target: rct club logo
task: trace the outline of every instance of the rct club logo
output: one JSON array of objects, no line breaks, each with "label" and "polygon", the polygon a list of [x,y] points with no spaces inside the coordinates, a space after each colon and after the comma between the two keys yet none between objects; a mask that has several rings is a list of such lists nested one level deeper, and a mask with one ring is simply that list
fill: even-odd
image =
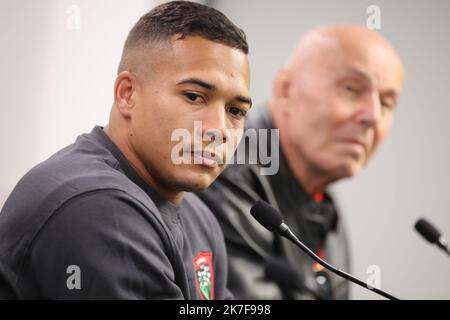
[{"label": "rct club logo", "polygon": [[202,300],[214,300],[214,275],[212,259],[212,252],[207,252],[205,253],[200,253],[195,257],[194,261],[194,267],[196,278],[196,283],[198,292]]}]

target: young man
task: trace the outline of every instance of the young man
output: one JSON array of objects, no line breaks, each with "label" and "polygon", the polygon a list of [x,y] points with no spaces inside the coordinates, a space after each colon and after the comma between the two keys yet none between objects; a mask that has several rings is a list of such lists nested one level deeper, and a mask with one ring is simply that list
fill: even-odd
[{"label": "young man", "polygon": [[[217,10],[192,2],[174,1],[159,6],[143,16],[131,30],[125,44],[114,88],[114,99],[109,124],[104,127],[96,126],[90,133],[79,136],[75,143],[65,148],[34,168],[21,179],[5,203],[0,216],[0,269],[5,285],[3,291],[9,298],[82,299],[112,298],[127,299],[224,299],[231,297],[226,289],[227,263],[222,233],[213,215],[194,195],[187,192],[206,188],[220,173],[230,155],[225,150],[235,150],[237,144],[227,138],[227,129],[242,129],[245,114],[250,107],[249,86],[248,48],[244,33]],[[214,138],[219,132],[223,155],[204,149],[204,140],[188,156],[197,161],[177,164],[171,152],[177,144],[171,137],[175,130],[184,130],[195,136]],[[196,129],[193,121],[201,121],[201,130]]]}]

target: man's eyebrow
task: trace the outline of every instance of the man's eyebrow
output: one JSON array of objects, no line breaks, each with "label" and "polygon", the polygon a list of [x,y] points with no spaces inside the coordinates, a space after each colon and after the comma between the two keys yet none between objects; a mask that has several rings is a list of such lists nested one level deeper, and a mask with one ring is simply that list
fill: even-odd
[{"label": "man's eyebrow", "polygon": [[242,103],[248,104],[251,109],[252,106],[252,99],[249,97],[245,97],[240,95],[235,97],[236,100]]},{"label": "man's eyebrow", "polygon": [[210,91],[214,91],[217,89],[216,86],[210,83],[208,83],[198,78],[188,78],[177,83],[177,85],[189,84],[193,84],[204,88]]},{"label": "man's eyebrow", "polygon": [[387,91],[383,93],[383,96],[386,96],[393,99],[396,105],[398,102],[398,94],[396,90],[392,89],[391,90],[387,90]]},{"label": "man's eyebrow", "polygon": [[373,81],[371,77],[365,72],[357,68],[351,68],[346,71],[360,77],[358,78],[362,78],[367,81],[371,83],[373,83]]},{"label": "man's eyebrow", "polygon": [[[361,78],[362,78],[372,84],[373,84],[373,81],[371,77],[365,72],[359,69],[355,68],[351,68],[347,71],[351,73],[352,73]],[[392,98],[397,102],[399,93],[394,89],[390,89],[383,92],[383,95],[388,96]]]}]

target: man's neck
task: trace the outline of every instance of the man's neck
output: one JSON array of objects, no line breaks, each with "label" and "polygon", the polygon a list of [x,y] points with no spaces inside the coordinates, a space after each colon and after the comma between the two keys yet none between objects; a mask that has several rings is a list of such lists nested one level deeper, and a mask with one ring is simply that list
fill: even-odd
[{"label": "man's neck", "polygon": [[172,203],[176,205],[180,204],[183,198],[184,192],[177,192],[164,187],[157,183],[155,180],[147,170],[125,138],[124,139],[124,135],[111,129],[110,125],[106,125],[103,130],[106,134],[113,142],[118,148],[141,178],[157,192],[167,200]]},{"label": "man's neck", "polygon": [[335,179],[324,172],[322,172],[313,166],[309,165],[307,161],[293,148],[292,144],[288,139],[284,130],[282,130],[283,124],[282,116],[278,110],[274,110],[273,106],[269,106],[269,108],[273,121],[275,127],[279,129],[280,147],[288,164],[289,168],[292,172],[305,191],[311,196],[318,193],[323,193],[325,190]]}]

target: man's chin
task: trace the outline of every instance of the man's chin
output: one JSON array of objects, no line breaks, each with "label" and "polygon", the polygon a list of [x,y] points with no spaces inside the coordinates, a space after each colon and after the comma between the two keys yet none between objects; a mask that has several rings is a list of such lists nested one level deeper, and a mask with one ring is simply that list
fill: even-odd
[{"label": "man's chin", "polygon": [[209,174],[197,174],[199,173],[192,175],[183,177],[183,178],[178,181],[178,185],[179,189],[180,189],[187,192],[193,192],[202,190],[208,188],[214,181],[217,177]]},{"label": "man's chin", "polygon": [[356,176],[361,173],[362,169],[364,168],[364,164],[360,163],[346,163],[348,164],[343,164],[338,171],[339,173],[338,172],[339,179],[343,178],[347,178]]}]

